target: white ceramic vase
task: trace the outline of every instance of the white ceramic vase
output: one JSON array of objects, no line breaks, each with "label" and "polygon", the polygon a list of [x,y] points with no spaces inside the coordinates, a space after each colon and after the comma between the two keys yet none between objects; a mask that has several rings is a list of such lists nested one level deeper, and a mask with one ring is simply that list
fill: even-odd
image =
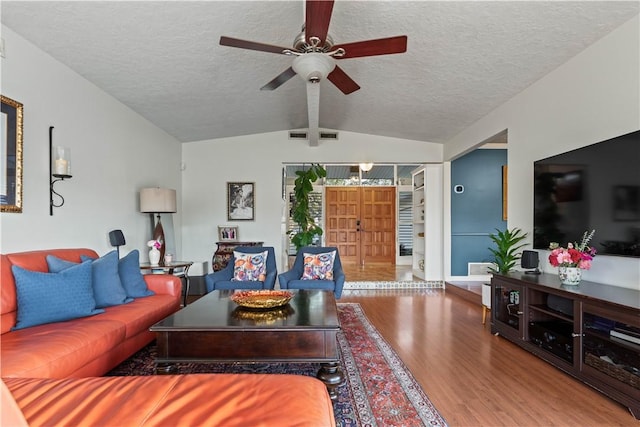
[{"label": "white ceramic vase", "polygon": [[581,269],[577,267],[559,267],[559,276],[560,280],[563,285],[574,285],[574,286],[579,284],[581,280]]},{"label": "white ceramic vase", "polygon": [[160,251],[154,247],[153,246],[149,252],[149,261],[152,266],[156,266],[159,265],[160,257]]}]

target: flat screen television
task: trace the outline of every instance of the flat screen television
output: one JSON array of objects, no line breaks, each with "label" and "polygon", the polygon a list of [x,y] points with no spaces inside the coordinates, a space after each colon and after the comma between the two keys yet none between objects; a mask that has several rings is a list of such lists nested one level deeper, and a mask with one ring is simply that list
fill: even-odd
[{"label": "flat screen television", "polygon": [[565,247],[568,242],[579,242],[585,231],[595,229],[596,233],[591,243],[600,254],[635,257],[640,257],[640,130],[534,162],[534,248],[547,250],[550,242],[556,242]]}]

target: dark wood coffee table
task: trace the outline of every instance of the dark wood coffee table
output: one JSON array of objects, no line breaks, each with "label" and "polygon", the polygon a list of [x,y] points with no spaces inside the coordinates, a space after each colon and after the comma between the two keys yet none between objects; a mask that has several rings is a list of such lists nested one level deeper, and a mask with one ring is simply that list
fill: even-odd
[{"label": "dark wood coffee table", "polygon": [[213,291],[151,327],[157,336],[156,373],[172,373],[176,369],[171,365],[178,362],[288,362],[297,363],[304,362],[321,363],[317,377],[325,383],[332,399],[337,397],[337,387],[344,382],[344,376],[340,367],[337,345],[337,334],[340,329],[334,292],[315,290],[292,291],[294,296],[287,306],[270,310],[248,310],[237,306],[230,298],[232,291]]}]

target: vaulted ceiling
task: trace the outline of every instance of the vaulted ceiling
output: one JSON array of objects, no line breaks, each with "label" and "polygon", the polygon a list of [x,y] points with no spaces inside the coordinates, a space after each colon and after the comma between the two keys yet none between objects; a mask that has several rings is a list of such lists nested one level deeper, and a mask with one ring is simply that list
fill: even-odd
[{"label": "vaulted ceiling", "polygon": [[[305,81],[296,76],[272,92],[260,88],[291,65],[292,57],[220,46],[221,35],[280,46],[291,47],[304,22],[304,1],[67,1],[1,1],[2,23],[184,143],[194,141],[308,127]],[[346,96],[327,80],[320,83],[320,128],[443,143],[640,12],[638,1],[528,1],[348,1],[336,0],[328,33],[336,44],[401,35],[408,35],[407,53],[340,60],[339,65],[362,89]],[[11,57],[11,46],[6,46],[7,59]]]}]

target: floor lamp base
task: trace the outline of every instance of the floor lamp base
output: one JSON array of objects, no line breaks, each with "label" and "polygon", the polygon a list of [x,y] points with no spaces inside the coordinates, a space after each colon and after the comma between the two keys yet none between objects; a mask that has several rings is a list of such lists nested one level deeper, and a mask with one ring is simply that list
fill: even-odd
[{"label": "floor lamp base", "polygon": [[[161,247],[159,248],[160,254],[160,260],[159,264],[164,266],[165,246],[165,236],[164,231],[162,226],[160,214],[157,214],[157,222],[154,229],[152,235],[154,240],[161,242]],[[153,220],[153,214],[152,217]]]}]

